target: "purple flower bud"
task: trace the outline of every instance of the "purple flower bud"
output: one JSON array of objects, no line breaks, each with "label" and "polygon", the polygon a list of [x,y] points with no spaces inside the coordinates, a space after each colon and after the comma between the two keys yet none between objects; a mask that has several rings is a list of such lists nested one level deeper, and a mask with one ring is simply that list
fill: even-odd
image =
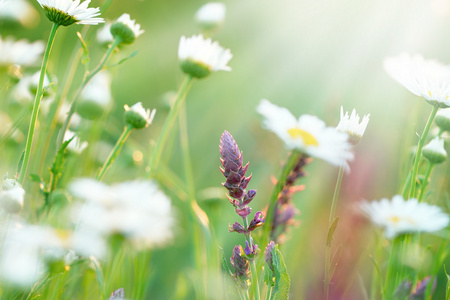
[{"label": "purple flower bud", "polygon": [[273,254],[274,248],[276,245],[272,240],[267,246],[264,253],[265,257],[265,260],[267,264],[271,270],[273,272],[274,272],[273,261]]},{"label": "purple flower bud", "polygon": [[237,214],[243,218],[247,217],[251,212],[251,208],[247,206],[245,206],[241,208],[237,207],[235,210]]},{"label": "purple flower bud", "polygon": [[248,259],[253,260],[256,255],[258,254],[259,250],[257,245],[253,243],[253,239],[251,237],[250,239],[251,243],[250,244],[252,245],[249,245],[248,241],[244,242],[246,243],[246,246],[244,250],[244,253],[247,255]]},{"label": "purple flower bud", "polygon": [[395,291],[394,295],[396,296],[394,297],[401,299],[409,297],[412,288],[412,284],[411,282],[407,280],[403,280],[399,285]]},{"label": "purple flower bud", "polygon": [[234,271],[233,277],[238,281],[242,288],[248,288],[248,282],[250,270],[249,269],[249,262],[243,256],[244,252],[242,248],[242,246],[238,245],[233,248],[233,253],[230,260]]},{"label": "purple flower bud", "polygon": [[254,218],[250,223],[248,229],[248,231],[252,231],[258,227],[263,225],[265,221],[263,213],[259,211],[259,212],[256,213]]},{"label": "purple flower bud", "polygon": [[249,204],[253,199],[256,195],[256,190],[252,190],[254,189],[250,190],[245,194],[245,195],[243,199],[243,200],[242,204],[245,205]]},{"label": "purple flower bud", "polygon": [[[425,298],[426,291],[431,281],[431,276],[427,276],[421,281],[417,283],[415,290],[415,292],[411,293],[410,299],[413,300],[424,300]],[[436,278],[434,278],[431,289],[431,295],[433,294],[435,289],[436,289]]]},{"label": "purple flower bud", "polygon": [[124,288],[120,288],[118,289],[112,293],[110,298],[108,299],[110,300],[114,300],[125,299],[125,295]]},{"label": "purple flower bud", "polygon": [[235,232],[242,233],[246,233],[246,230],[240,223],[236,222],[232,225],[229,225],[229,232]]}]

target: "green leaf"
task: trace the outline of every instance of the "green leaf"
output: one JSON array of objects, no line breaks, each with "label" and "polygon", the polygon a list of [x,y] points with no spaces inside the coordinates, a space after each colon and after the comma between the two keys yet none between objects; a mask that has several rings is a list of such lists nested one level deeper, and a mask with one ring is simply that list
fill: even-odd
[{"label": "green leaf", "polygon": [[331,247],[332,239],[333,241],[333,236],[338,224],[339,218],[340,217],[336,217],[333,221],[329,228],[327,236],[327,247]]},{"label": "green leaf", "polygon": [[76,136],[75,134],[73,137],[68,140],[63,142],[55,157],[52,165],[50,169],[50,171],[57,180],[62,174],[64,169],[64,165],[66,158],[66,149],[69,144]]},{"label": "green leaf", "polygon": [[221,266],[223,271],[228,272],[231,276],[232,272],[228,265],[227,260],[224,253],[223,248],[219,247],[219,249],[221,257]]},{"label": "green leaf", "polygon": [[105,289],[105,282],[102,268],[98,259],[93,256],[91,256],[90,259],[94,268],[95,271],[98,284],[99,284],[100,290],[104,291]]},{"label": "green leaf", "polygon": [[450,277],[446,270],[445,264],[444,266],[444,271],[446,275],[447,279],[446,292],[446,298],[444,299],[449,300],[450,298]]},{"label": "green leaf", "polygon": [[20,175],[21,170],[22,168],[24,157],[25,152],[24,150],[20,158],[17,169],[17,177],[21,176]]},{"label": "green leaf", "polygon": [[278,245],[276,245],[273,251],[273,260],[275,280],[275,286],[272,294],[271,299],[276,300],[282,300],[289,299],[290,282],[290,278],[287,272],[286,265],[279,249]]},{"label": "green leaf", "polygon": [[137,50],[135,51],[128,56],[122,59],[118,62],[114,64],[107,67],[108,68],[116,67],[117,66],[132,58],[138,54],[138,51]]},{"label": "green leaf", "polygon": [[77,35],[80,41],[82,46],[83,54],[81,59],[81,63],[86,66],[87,69],[90,59],[89,52],[87,46],[80,33],[81,32],[77,32]]}]

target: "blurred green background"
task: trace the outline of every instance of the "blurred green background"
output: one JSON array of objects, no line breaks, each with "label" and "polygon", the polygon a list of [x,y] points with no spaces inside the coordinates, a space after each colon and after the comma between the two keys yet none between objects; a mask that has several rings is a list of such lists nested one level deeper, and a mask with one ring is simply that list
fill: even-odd
[{"label": "blurred green background", "polygon": [[[294,115],[315,114],[331,126],[338,125],[340,105],[349,111],[355,107],[360,116],[370,113],[371,120],[361,143],[355,147],[356,160],[351,164],[352,171],[344,179],[338,213],[342,218],[334,245],[342,244],[342,261],[339,265],[333,288],[337,298],[360,299],[361,291],[356,278],[360,275],[367,280],[372,266],[367,257],[370,251],[372,231],[364,231],[365,220],[354,209],[355,201],[390,197],[399,192],[410,147],[417,142],[415,131],[421,131],[431,107],[395,82],[382,70],[383,58],[404,52],[419,53],[446,63],[450,62],[450,2],[442,0],[419,1],[413,0],[341,1],[303,0],[248,0],[225,2],[227,9],[226,22],[213,38],[233,53],[230,72],[219,72],[195,83],[186,100],[190,149],[199,204],[207,213],[219,243],[229,258],[233,246],[244,242],[242,237],[228,232],[228,224],[239,220],[220,185],[224,180],[219,170],[219,141],[222,131],[227,130],[233,135],[250,166],[253,177],[249,187],[258,190],[257,198],[252,203],[255,212],[264,208],[272,190],[271,176],[277,176],[288,153],[275,135],[261,128],[261,119],[254,109],[261,99],[266,98],[278,105],[288,107]],[[107,182],[122,181],[144,175],[145,164],[133,165],[131,155],[136,149],[144,154],[144,163],[149,159],[150,145],[157,138],[168,111],[166,92],[176,91],[184,76],[178,68],[177,51],[180,37],[199,33],[200,29],[195,22],[194,13],[206,1],[154,1],[114,0],[103,17],[112,20],[127,12],[146,30],[133,45],[122,48],[113,60],[118,60],[138,49],[138,55],[112,70],[114,106],[105,126],[105,137],[113,144],[123,128],[123,105],[142,101],[145,107],[158,109],[154,123],[148,128],[132,134],[124,152],[105,178]],[[321,299],[324,254],[328,215],[337,169],[317,159],[307,168],[308,176],[300,181],[307,188],[295,196],[295,203],[301,212],[297,218],[301,224],[292,230],[283,249],[291,276],[294,299]],[[189,292],[184,293],[184,282],[190,290],[184,254],[189,242],[185,236],[186,217],[179,200],[174,197],[180,220],[175,241],[166,248],[154,251],[152,267],[154,274],[150,290],[153,299],[189,298]],[[60,79],[64,76],[73,49],[77,44],[76,32],[83,30],[81,25],[59,29],[48,69]],[[46,40],[51,26],[36,1],[29,1],[37,10],[41,19],[26,27],[0,22],[1,35]],[[164,160],[181,179],[184,175],[177,131],[173,131],[171,150],[165,153]],[[0,162],[0,171],[14,173],[20,153],[16,152]],[[87,38],[93,68],[104,51],[92,38]],[[80,66],[75,80],[81,81],[83,71]],[[100,6],[104,2],[93,0],[91,6]],[[98,29],[100,25],[90,27],[91,34]]]}]

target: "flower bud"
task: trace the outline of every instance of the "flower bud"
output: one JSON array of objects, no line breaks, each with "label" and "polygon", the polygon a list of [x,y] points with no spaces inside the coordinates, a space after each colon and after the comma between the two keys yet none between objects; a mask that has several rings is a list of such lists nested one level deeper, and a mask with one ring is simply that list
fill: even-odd
[{"label": "flower bud", "polygon": [[441,163],[445,161],[447,157],[447,153],[445,149],[444,148],[444,140],[438,137],[437,137],[432,140],[425,146],[423,148],[423,156],[428,159],[431,163],[436,164],[437,164]]},{"label": "flower bud", "polygon": [[141,102],[139,102],[130,107],[127,105],[124,106],[125,110],[125,119],[126,123],[136,129],[140,129],[146,127],[151,124],[151,123],[156,112],[155,108],[152,112],[150,109],[145,110],[143,107]]},{"label": "flower bud", "polygon": [[436,125],[442,130],[446,131],[450,131],[450,108],[445,108],[447,109],[442,109],[438,111],[436,116],[435,121]]},{"label": "flower bud", "polygon": [[117,21],[111,25],[110,31],[112,35],[115,39],[120,37],[121,43],[126,44],[132,44],[136,38],[144,32],[144,31],[140,29],[140,25],[135,23],[135,20],[130,20],[130,15],[125,13],[117,19]]},{"label": "flower bud", "polygon": [[6,212],[11,213],[18,213],[23,208],[24,200],[24,196],[25,192],[21,185],[14,179],[5,179],[2,184],[2,190],[0,193],[0,205]]}]

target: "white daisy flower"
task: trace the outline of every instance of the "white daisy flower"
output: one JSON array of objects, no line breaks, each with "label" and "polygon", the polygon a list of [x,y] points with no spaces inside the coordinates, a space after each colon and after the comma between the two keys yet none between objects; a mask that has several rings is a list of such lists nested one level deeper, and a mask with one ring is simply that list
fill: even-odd
[{"label": "white daisy flower", "polygon": [[117,19],[117,21],[111,25],[111,33],[114,38],[119,37],[122,43],[129,44],[133,43],[135,39],[139,36],[145,31],[141,29],[140,24],[135,24],[135,20],[131,20],[130,15],[125,13]]},{"label": "white daisy flower", "polygon": [[415,95],[424,97],[430,104],[440,107],[450,107],[450,67],[433,60],[426,60],[420,55],[411,56],[405,53],[398,56],[385,59],[384,63],[384,67],[389,75]]},{"label": "white daisy flower", "polygon": [[11,38],[2,39],[0,35],[0,66],[7,66],[15,64],[23,66],[31,66],[36,64],[41,58],[45,47],[43,41],[38,41],[31,43],[23,39],[16,41]]},{"label": "white daisy flower", "polygon": [[[40,70],[33,75],[27,75],[22,78],[16,85],[11,92],[12,100],[17,102],[23,105],[31,103],[34,99],[36,92],[39,80],[40,74]],[[44,87],[48,86],[51,83],[47,75],[45,75],[44,80]],[[49,95],[49,89],[42,95],[45,97]]]},{"label": "white daisy flower", "polygon": [[346,111],[344,115],[343,107],[341,106],[340,118],[340,122],[336,128],[337,130],[348,134],[350,143],[357,144],[361,139],[364,134],[370,118],[370,114],[364,116],[360,123],[360,118],[355,109],[354,108],[350,116]]},{"label": "white daisy flower", "polygon": [[112,23],[110,22],[106,22],[102,28],[97,31],[97,33],[96,38],[99,43],[103,45],[107,45],[113,42],[114,40],[114,38],[111,33],[111,27]]},{"label": "white daisy flower", "polygon": [[260,103],[257,108],[258,113],[265,117],[264,126],[278,135],[285,144],[288,149],[296,149],[311,156],[320,158],[334,165],[340,166],[343,165],[348,168],[347,161],[352,160],[354,156],[351,150],[351,145],[348,141],[348,134],[337,131],[334,127],[327,127],[323,121],[314,116],[308,115],[303,115],[296,119],[288,109],[279,107],[264,99]]},{"label": "white daisy flower", "polygon": [[226,13],[226,8],[224,4],[220,2],[211,2],[206,4],[199,8],[195,15],[196,20],[203,28],[208,29],[212,29],[220,25],[224,22]]},{"label": "white daisy flower", "polygon": [[202,35],[197,35],[190,38],[181,37],[178,52],[178,56],[182,70],[186,73],[194,77],[201,78],[205,77],[211,73],[219,70],[228,71],[232,69],[227,65],[232,56],[230,50],[222,48],[217,42],[214,42],[210,39],[204,39]]},{"label": "white daisy flower", "polygon": [[12,179],[5,179],[2,184],[2,190],[0,193],[0,207],[9,213],[16,213],[20,212],[23,207],[24,203],[25,190],[22,187],[16,180]]},{"label": "white daisy flower", "polygon": [[70,184],[69,188],[73,195],[86,201],[85,205],[74,206],[73,214],[74,220],[80,228],[106,236],[120,234],[131,241],[137,247],[142,249],[164,244],[172,238],[173,234],[174,220],[173,211],[170,200],[164,193],[160,191],[154,182],[140,180],[130,181],[110,186],[91,179],[79,179]]},{"label": "white daisy flower", "polygon": [[365,212],[374,224],[383,228],[386,238],[390,239],[404,233],[427,232],[433,232],[446,228],[449,222],[449,216],[443,212],[439,207],[425,203],[419,203],[417,199],[410,199],[406,202],[401,195],[395,195],[391,201],[385,198],[378,201],[370,202],[364,202],[360,204],[360,208]]},{"label": "white daisy flower", "polygon": [[70,151],[74,153],[79,154],[88,146],[88,142],[84,141],[85,142],[81,142],[80,138],[78,136],[74,137],[75,135],[75,133],[69,130],[67,130],[64,136],[64,141],[68,141],[68,140],[72,139],[66,148]]},{"label": "white daisy flower", "polygon": [[27,26],[33,24],[39,14],[37,12],[30,3],[24,0],[15,0],[13,1],[8,1],[8,4],[2,7],[0,11],[0,19],[4,20],[20,22],[22,24]]},{"label": "white daisy flower", "polygon": [[133,128],[138,129],[143,128],[149,126],[152,122],[156,111],[155,109],[151,110],[150,109],[146,109],[143,107],[141,102],[139,102],[130,107],[127,105],[124,106],[125,112],[125,119],[126,123],[132,126]]},{"label": "white daisy flower", "polygon": [[80,4],[80,0],[37,0],[43,9],[48,19],[53,22],[59,25],[66,26],[72,25],[73,23],[91,25],[96,25],[104,22],[104,18],[96,17],[100,15],[100,8],[87,8],[91,0],[87,0]]},{"label": "white daisy flower", "polygon": [[109,73],[105,71],[102,71],[97,74],[88,84],[85,88],[82,94],[76,110],[81,117],[91,120],[98,119],[111,104],[112,100],[111,89],[111,77]]},{"label": "white daisy flower", "polygon": [[437,137],[436,137],[430,141],[427,145],[423,147],[422,152],[425,158],[427,158],[431,163],[438,164],[444,162],[447,158],[447,153],[444,146],[444,139]]}]

